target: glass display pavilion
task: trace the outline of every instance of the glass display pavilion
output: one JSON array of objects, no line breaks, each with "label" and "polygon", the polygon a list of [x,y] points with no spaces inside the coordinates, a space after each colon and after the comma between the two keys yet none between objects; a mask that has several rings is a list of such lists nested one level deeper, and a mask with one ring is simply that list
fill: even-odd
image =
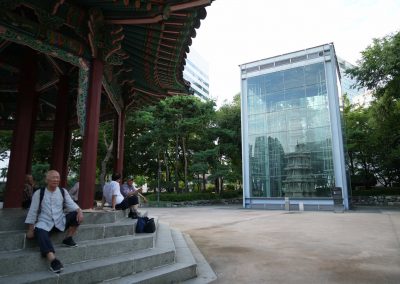
[{"label": "glass display pavilion", "polygon": [[300,210],[332,210],[334,206],[333,189],[342,188],[340,202],[344,209],[348,209],[348,180],[345,165],[345,158],[341,116],[339,100],[340,92],[340,81],[337,61],[333,43],[240,65],[241,77],[243,176],[243,204],[245,208],[285,209]]}]

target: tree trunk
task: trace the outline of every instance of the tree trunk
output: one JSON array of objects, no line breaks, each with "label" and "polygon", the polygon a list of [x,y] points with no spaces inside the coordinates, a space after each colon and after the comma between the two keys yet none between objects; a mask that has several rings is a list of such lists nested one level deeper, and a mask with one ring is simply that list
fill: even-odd
[{"label": "tree trunk", "polygon": [[206,190],[206,175],[207,174],[203,173],[203,185],[202,192],[205,192]]},{"label": "tree trunk", "polygon": [[106,155],[105,156],[101,163],[101,171],[99,180],[101,185],[101,189],[104,186],[105,182],[105,178],[107,166],[107,163],[112,156],[113,145],[113,141],[108,145],[105,132],[104,134],[103,132],[104,143],[107,149]]},{"label": "tree trunk", "polygon": [[163,153],[166,173],[166,178],[167,190],[168,192],[172,192],[170,185],[171,179],[170,173],[169,162],[168,156],[166,152],[167,151],[166,149]]},{"label": "tree trunk", "polygon": [[179,159],[179,137],[177,134],[176,138],[175,153],[175,191],[179,193],[179,179],[178,175]]},{"label": "tree trunk", "polygon": [[182,137],[182,146],[184,161],[184,177],[185,191],[186,193],[189,192],[188,183],[188,167],[186,151],[186,138],[184,137]]}]

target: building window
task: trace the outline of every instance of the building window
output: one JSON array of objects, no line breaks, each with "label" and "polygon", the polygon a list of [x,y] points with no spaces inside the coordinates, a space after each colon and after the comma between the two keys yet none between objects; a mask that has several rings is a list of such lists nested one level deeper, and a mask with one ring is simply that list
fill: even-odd
[{"label": "building window", "polygon": [[314,64],[256,76],[247,79],[247,99],[249,158],[249,169],[250,193],[252,197],[328,197],[333,183],[333,167],[330,124],[327,89],[326,84],[324,63]]}]

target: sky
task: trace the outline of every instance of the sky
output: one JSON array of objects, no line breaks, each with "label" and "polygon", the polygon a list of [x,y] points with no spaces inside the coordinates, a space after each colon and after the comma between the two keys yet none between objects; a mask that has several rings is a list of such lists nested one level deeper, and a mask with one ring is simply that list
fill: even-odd
[{"label": "sky", "polygon": [[400,0],[337,0],[331,1],[309,0],[217,0],[207,7],[207,16],[201,23],[191,47],[207,61],[209,66],[210,93],[219,106],[225,102],[230,102],[235,94],[240,93],[240,78],[239,65],[246,63],[324,44],[333,42],[338,56],[355,65],[361,56],[360,52],[372,43],[372,38],[379,38],[400,30]]},{"label": "sky", "polygon": [[[231,101],[234,95],[240,92],[240,78],[239,65],[250,62],[311,47],[333,42],[338,56],[354,64],[360,57],[360,52],[372,43],[372,38],[380,38],[386,35],[400,30],[400,0],[334,0],[328,1],[308,0],[217,0],[207,7],[207,17],[201,21],[201,26],[196,31],[197,35],[192,41],[192,48],[208,62],[209,68],[210,92],[212,97],[216,99],[218,106]],[[4,167],[4,163],[0,162],[0,168]]]}]

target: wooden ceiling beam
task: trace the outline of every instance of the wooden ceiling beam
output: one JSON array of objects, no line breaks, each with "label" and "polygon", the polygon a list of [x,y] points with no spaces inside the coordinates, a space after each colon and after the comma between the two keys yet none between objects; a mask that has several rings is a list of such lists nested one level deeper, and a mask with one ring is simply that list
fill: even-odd
[{"label": "wooden ceiling beam", "polygon": [[44,84],[40,86],[37,86],[35,91],[39,93],[44,92],[56,85],[57,85],[58,81],[59,83],[59,78],[58,78],[56,79],[55,79],[51,81],[49,81]]},{"label": "wooden ceiling beam", "polygon": [[211,0],[198,0],[196,1],[190,1],[186,3],[171,5],[171,12],[173,12],[188,9],[211,4]]},{"label": "wooden ceiling beam", "polygon": [[47,59],[51,64],[58,75],[63,75],[64,73],[64,72],[59,65],[55,60],[55,59],[47,54],[45,54]]},{"label": "wooden ceiling beam", "polygon": [[153,24],[158,23],[163,20],[163,16],[161,15],[157,15],[157,16],[149,18],[141,18],[121,19],[106,19],[106,23],[110,24],[129,25],[134,25]]}]

